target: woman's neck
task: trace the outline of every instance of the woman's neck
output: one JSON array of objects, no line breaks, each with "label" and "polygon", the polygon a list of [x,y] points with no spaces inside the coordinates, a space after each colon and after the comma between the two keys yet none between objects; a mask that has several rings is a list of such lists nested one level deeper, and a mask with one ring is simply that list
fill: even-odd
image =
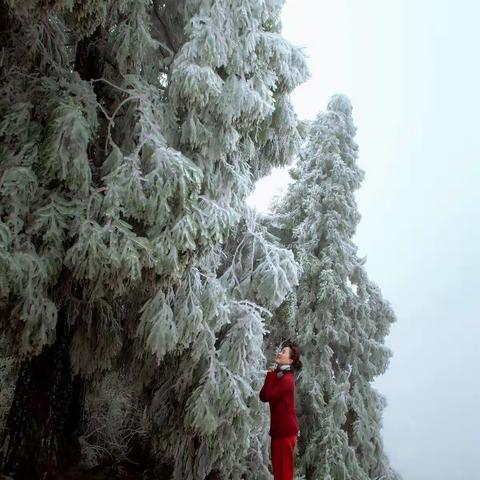
[{"label": "woman's neck", "polygon": [[281,370],[285,370],[290,368],[291,366],[290,364],[286,364],[284,365],[279,365],[278,369],[279,368]]}]

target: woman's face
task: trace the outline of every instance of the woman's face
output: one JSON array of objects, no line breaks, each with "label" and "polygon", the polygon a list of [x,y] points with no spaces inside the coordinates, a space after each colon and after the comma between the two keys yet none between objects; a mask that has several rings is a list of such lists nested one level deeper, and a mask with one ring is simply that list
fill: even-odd
[{"label": "woman's face", "polygon": [[277,353],[276,358],[276,363],[279,365],[293,364],[293,361],[290,357],[291,353],[291,349],[287,346],[288,347],[284,347],[281,351]]}]

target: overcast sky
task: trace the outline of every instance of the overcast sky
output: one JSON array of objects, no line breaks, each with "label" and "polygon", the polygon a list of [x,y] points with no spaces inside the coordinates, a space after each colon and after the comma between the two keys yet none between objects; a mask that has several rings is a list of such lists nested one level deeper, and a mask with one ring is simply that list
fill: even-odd
[{"label": "overcast sky", "polygon": [[[283,13],[284,35],[294,44],[305,47],[311,74],[310,80],[295,91],[292,98],[300,118],[313,119],[318,112],[325,109],[330,95],[342,92],[351,98],[360,151],[359,164],[366,172],[366,178],[357,196],[362,219],[355,238],[361,254],[367,257],[366,270],[393,306],[398,318],[386,340],[393,353],[388,372],[373,383],[387,399],[382,429],[385,449],[393,467],[407,480],[480,480],[480,275],[478,251],[480,244],[480,138],[478,116],[480,104],[479,27],[480,3],[471,0],[288,0]],[[266,181],[262,181],[251,201],[259,210],[265,210],[272,196],[282,191],[289,179],[286,171],[277,171]]]}]

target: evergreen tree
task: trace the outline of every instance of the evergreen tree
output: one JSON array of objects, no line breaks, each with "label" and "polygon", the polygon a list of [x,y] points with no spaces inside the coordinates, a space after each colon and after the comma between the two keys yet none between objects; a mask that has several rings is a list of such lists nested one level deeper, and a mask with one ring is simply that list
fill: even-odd
[{"label": "evergreen tree", "polygon": [[358,147],[354,140],[355,131],[350,100],[341,94],[330,99],[326,113],[320,113],[310,126],[307,140],[297,164],[291,171],[294,182],[290,184],[286,195],[279,200],[270,219],[271,229],[281,238],[283,245],[293,249],[303,271],[295,296],[291,295],[276,318],[276,329],[298,339],[303,353],[304,367],[299,377],[300,467],[306,479],[338,480],[399,479],[398,475],[392,470],[384,453],[380,432],[382,411],[386,403],[385,398],[373,388],[370,382],[386,370],[391,352],[383,343],[396,316],[376,285],[368,279],[364,265],[366,261],[358,256],[357,248],[352,239],[360,218],[354,195],[364,177],[364,173],[357,165]]},{"label": "evergreen tree", "polygon": [[[149,408],[153,449],[171,467],[173,479],[240,478],[254,466],[259,478],[267,478],[265,456],[257,456],[262,423],[255,388],[261,379],[263,323],[269,309],[277,306],[297,282],[297,266],[291,254],[253,223],[244,202],[255,180],[275,166],[287,164],[299,144],[296,118],[287,96],[307,76],[303,55],[280,36],[280,2],[276,0],[164,1],[133,0],[89,2],[58,0],[52,2],[0,0],[0,43],[4,45],[0,88],[0,328],[21,367],[3,439],[2,469],[18,478],[52,478],[68,446],[78,432],[86,387],[96,384],[112,368],[126,371]],[[238,237],[237,255],[229,266],[222,248]],[[240,273],[252,283],[250,289],[237,282]],[[237,263],[251,248],[250,264]]]}]

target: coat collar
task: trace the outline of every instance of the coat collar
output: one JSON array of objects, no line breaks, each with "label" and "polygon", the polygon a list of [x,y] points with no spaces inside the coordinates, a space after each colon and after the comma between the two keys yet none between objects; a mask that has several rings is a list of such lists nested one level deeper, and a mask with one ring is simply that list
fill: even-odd
[{"label": "coat collar", "polygon": [[293,372],[293,370],[291,367],[291,365],[280,365],[275,369],[277,378],[281,378],[286,372]]}]

